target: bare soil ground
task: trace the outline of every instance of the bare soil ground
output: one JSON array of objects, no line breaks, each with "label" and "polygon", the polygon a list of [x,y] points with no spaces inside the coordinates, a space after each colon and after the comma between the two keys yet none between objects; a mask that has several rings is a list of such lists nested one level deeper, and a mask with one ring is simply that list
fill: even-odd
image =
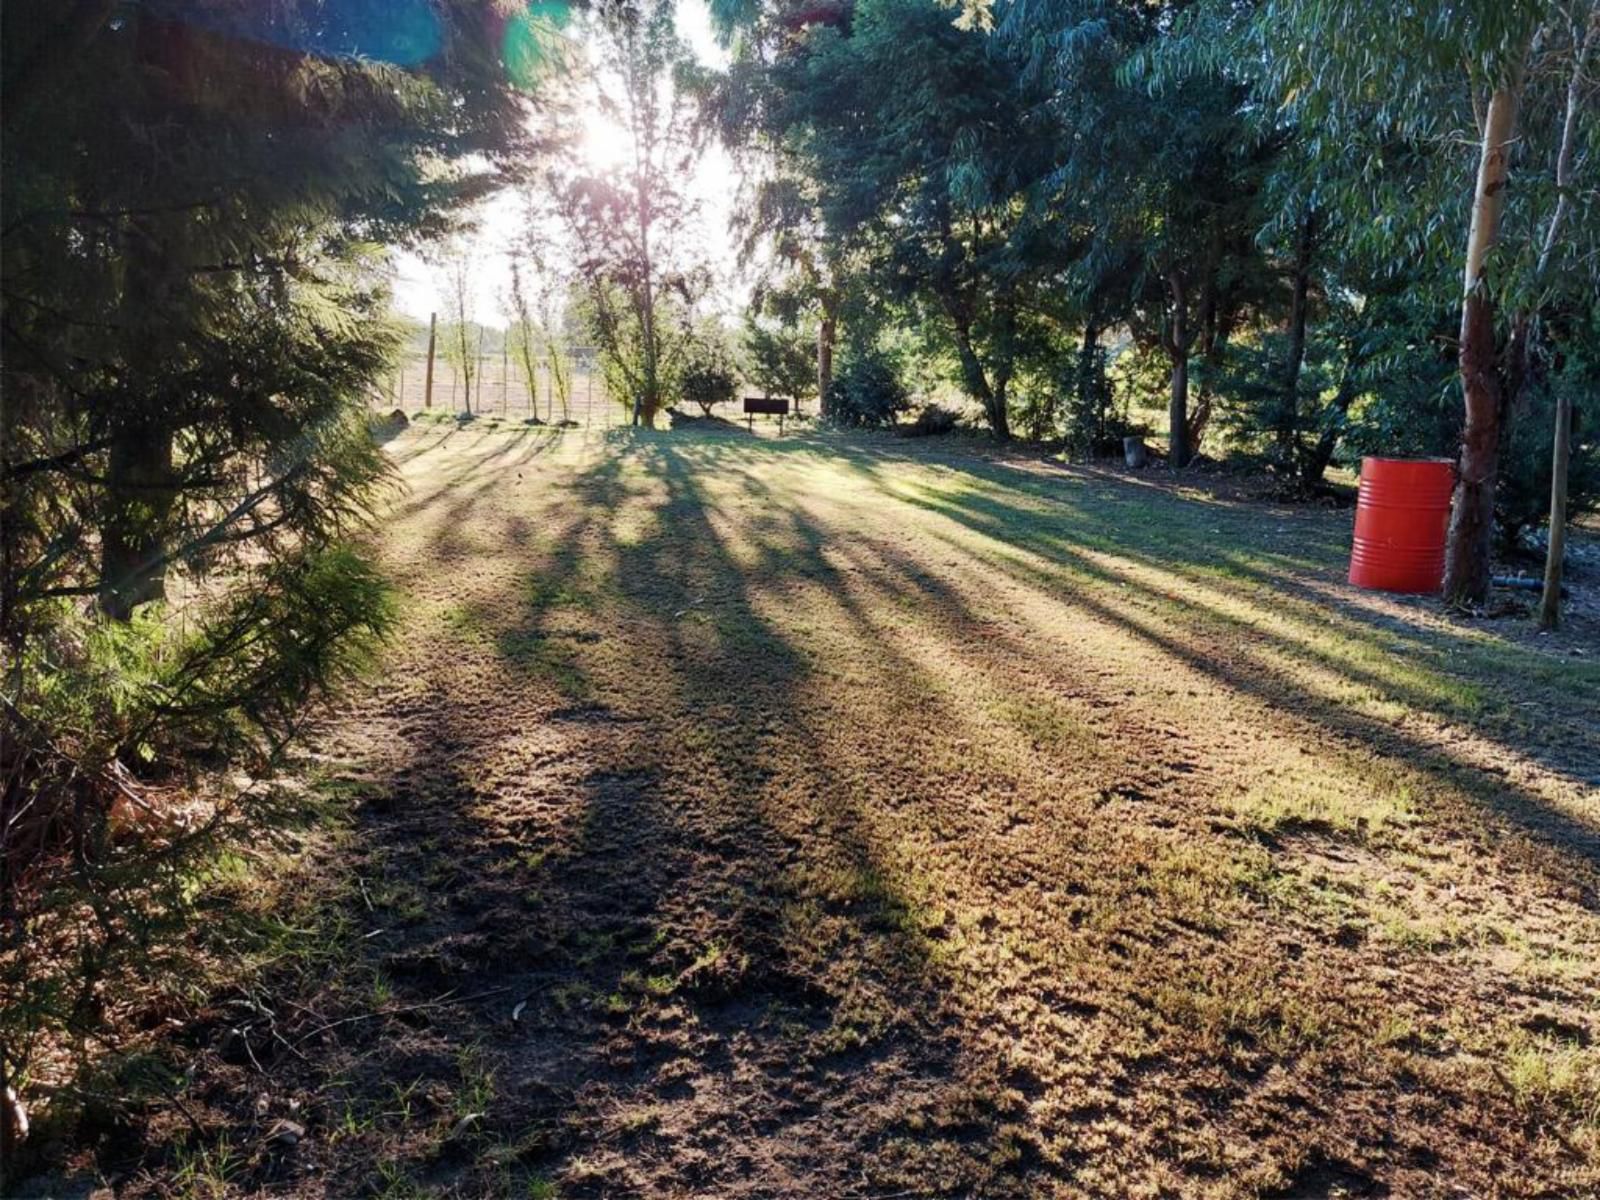
[{"label": "bare soil ground", "polygon": [[272,1022],[224,1006],[184,1036],[193,1071],[180,1107],[152,1114],[117,1195],[349,1197],[1571,1197],[1600,1194],[1600,643],[1592,606],[1556,636],[1529,635],[1521,622],[1452,622],[1427,603],[1358,593],[1343,583],[1350,513],[1264,504],[1200,483],[993,456],[972,445],[810,434],[482,432],[418,427],[390,443],[408,484],[383,538],[404,610],[382,677],[334,714],[317,749],[321,788],[350,802],[349,828],[320,851],[317,949],[247,994]]}]

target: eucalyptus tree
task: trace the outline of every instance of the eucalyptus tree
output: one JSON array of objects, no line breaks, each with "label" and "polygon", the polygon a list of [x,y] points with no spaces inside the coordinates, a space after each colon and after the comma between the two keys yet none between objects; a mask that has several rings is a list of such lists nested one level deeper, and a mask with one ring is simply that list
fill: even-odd
[{"label": "eucalyptus tree", "polygon": [[[1445,594],[1449,603],[1479,604],[1487,597],[1496,486],[1507,423],[1525,401],[1542,339],[1548,347],[1552,326],[1541,317],[1562,304],[1590,302],[1600,284],[1600,230],[1591,193],[1573,186],[1573,163],[1600,150],[1596,122],[1581,119],[1596,90],[1585,60],[1593,53],[1597,7],[1592,0],[1477,0],[1442,6],[1372,6],[1349,0],[1288,0],[1253,12],[1247,26],[1256,94],[1329,150],[1361,169],[1344,173],[1327,198],[1345,220],[1350,251],[1423,265],[1443,301],[1455,274],[1459,323],[1457,363],[1463,406],[1457,485],[1448,542]],[[1392,166],[1416,154],[1428,154],[1433,169],[1397,180]],[[1239,56],[1239,44],[1219,40],[1215,54]]]},{"label": "eucalyptus tree", "polygon": [[546,421],[556,423],[555,410],[559,402],[562,422],[569,421],[572,390],[572,368],[567,359],[566,337],[560,310],[565,297],[561,278],[535,259],[526,265],[534,269],[531,281],[521,255],[513,251],[510,262],[510,285],[506,300],[512,319],[507,331],[513,357],[528,392],[532,416],[538,416],[538,377],[542,367],[547,379]]},{"label": "eucalyptus tree", "polygon": [[[985,8],[968,6],[961,20],[974,25],[993,24],[996,40],[1019,64],[1023,85],[1041,90],[1060,135],[1054,166],[1046,181],[1050,225],[1063,244],[1063,282],[1074,294],[1088,334],[1108,324],[1127,324],[1146,343],[1159,345],[1169,361],[1168,411],[1169,461],[1182,467],[1195,451],[1210,414],[1211,387],[1227,338],[1267,300],[1266,264],[1254,237],[1262,222],[1259,196],[1284,142],[1277,130],[1262,127],[1249,111],[1244,81],[1221,74],[1196,74],[1174,79],[1170,85],[1152,89],[1128,69],[1131,61],[1169,39],[1184,5],[1123,0],[1014,0]],[[1205,364],[1198,405],[1190,402],[1195,355]]]},{"label": "eucalyptus tree", "polygon": [[[851,239],[829,230],[821,214],[819,188],[787,138],[778,66],[804,53],[812,26],[843,23],[844,9],[796,9],[784,6],[712,6],[732,55],[727,72],[706,79],[698,97],[702,108],[741,167],[748,200],[734,211],[733,224],[741,266],[760,265],[759,280],[754,292],[752,319],[775,318],[788,330],[807,322],[815,325],[814,384],[820,403],[825,403],[831,385],[841,317],[850,275]],[[775,350],[769,331],[752,327],[752,335],[765,352]]]},{"label": "eucalyptus tree", "polygon": [[695,119],[693,55],[674,27],[674,5],[668,0],[601,0],[579,25],[593,53],[593,103],[621,131],[625,153],[622,162],[606,167],[568,163],[553,180],[561,216],[575,251],[575,270],[584,287],[587,312],[612,381],[624,391],[634,424],[650,424],[668,399],[671,367],[686,345],[683,329],[670,312],[690,308],[704,287],[705,271],[694,262],[685,238],[692,227],[695,207],[684,187],[689,171],[702,152],[705,135]]},{"label": "eucalyptus tree", "polygon": [[469,415],[473,413],[473,381],[477,379],[481,365],[478,352],[481,330],[475,322],[474,288],[475,264],[472,255],[465,245],[457,244],[446,251],[440,270],[440,276],[450,309],[450,317],[444,331],[445,358],[464,387],[464,409]]},{"label": "eucalyptus tree", "polygon": [[1050,296],[1040,285],[1053,272],[1052,236],[1028,193],[1047,173],[1061,137],[1041,96],[1023,84],[1013,63],[982,34],[953,27],[948,14],[917,0],[863,0],[852,12],[848,29],[814,27],[798,49],[776,66],[776,121],[817,190],[818,206],[831,236],[847,238],[859,252],[870,284],[879,294],[925,314],[951,344],[963,389],[981,405],[994,436],[1009,437],[1008,398],[1023,352]]}]

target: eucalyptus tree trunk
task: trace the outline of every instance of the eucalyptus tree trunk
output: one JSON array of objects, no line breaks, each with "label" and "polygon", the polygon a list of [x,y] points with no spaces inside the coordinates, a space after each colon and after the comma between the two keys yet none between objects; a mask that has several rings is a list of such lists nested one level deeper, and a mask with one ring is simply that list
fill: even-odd
[{"label": "eucalyptus tree trunk", "polygon": [[1465,409],[1465,421],[1447,546],[1444,595],[1447,604],[1476,605],[1486,601],[1490,585],[1490,543],[1503,407],[1506,399],[1497,367],[1494,305],[1485,288],[1484,267],[1499,231],[1509,173],[1509,157],[1515,133],[1522,80],[1520,67],[1512,79],[1497,87],[1489,99],[1485,115],[1464,273],[1464,295],[1458,354]]},{"label": "eucalyptus tree trunk", "polygon": [[1551,501],[1548,545],[1538,623],[1541,629],[1554,629],[1559,622],[1560,597],[1565,547],[1566,517],[1572,422],[1571,397],[1563,391],[1557,398],[1552,463]]},{"label": "eucalyptus tree trunk", "polygon": [[[640,317],[643,334],[642,385],[635,392],[631,423],[636,427],[642,424],[647,411],[652,418],[659,399],[659,368],[655,324],[654,291],[651,276],[653,269],[650,257],[647,220],[641,219],[641,237],[644,271]],[[645,203],[641,192],[641,215]]]},{"label": "eucalyptus tree trunk", "polygon": [[[1552,458],[1552,487],[1548,545],[1538,624],[1543,629],[1554,629],[1559,622],[1561,582],[1564,562],[1568,477],[1572,428],[1571,397],[1564,392],[1557,396]],[[1581,102],[1586,58],[1600,35],[1600,8],[1596,9],[1575,55],[1567,91],[1562,132],[1555,171],[1558,197],[1540,252],[1535,276],[1542,279],[1556,245],[1562,223],[1569,206],[1578,113]]]},{"label": "eucalyptus tree trunk", "polygon": [[1172,315],[1162,332],[1162,341],[1171,361],[1169,404],[1169,463],[1175,470],[1187,465],[1190,455],[1188,440],[1188,377],[1189,357],[1194,337],[1188,326],[1187,298],[1185,285],[1181,274],[1175,271],[1168,275],[1168,285],[1172,300]]},{"label": "eucalyptus tree trunk", "polygon": [[[1296,452],[1301,444],[1299,389],[1304,362],[1307,337],[1310,268],[1315,230],[1314,211],[1308,207],[1297,238],[1288,333],[1289,337],[1284,374],[1284,422],[1282,433],[1283,460],[1286,467],[1296,466],[1301,456]],[[1313,481],[1302,477],[1301,484],[1308,484]]]}]

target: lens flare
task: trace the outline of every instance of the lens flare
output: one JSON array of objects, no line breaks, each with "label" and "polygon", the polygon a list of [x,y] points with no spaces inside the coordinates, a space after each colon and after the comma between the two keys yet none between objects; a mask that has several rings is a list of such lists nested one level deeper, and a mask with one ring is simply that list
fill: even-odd
[{"label": "lens flare", "polygon": [[536,0],[508,19],[502,41],[501,56],[509,79],[520,88],[531,89],[546,75],[561,65],[567,52],[567,35],[563,32],[571,17],[571,6],[563,0]]},{"label": "lens flare", "polygon": [[152,5],[162,17],[228,36],[329,58],[352,58],[413,68],[439,54],[444,40],[441,22],[429,0],[323,0],[319,3],[286,5],[243,3],[221,5],[187,2]]}]

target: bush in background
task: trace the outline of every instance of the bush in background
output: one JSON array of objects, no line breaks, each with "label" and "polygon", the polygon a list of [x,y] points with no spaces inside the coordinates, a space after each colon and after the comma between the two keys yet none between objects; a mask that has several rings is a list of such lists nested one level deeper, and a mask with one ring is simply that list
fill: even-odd
[{"label": "bush in background", "polygon": [[858,428],[881,428],[893,425],[900,414],[910,408],[910,396],[899,375],[895,361],[888,355],[871,348],[854,349],[833,379],[826,398],[825,413],[827,419],[843,427]]},{"label": "bush in background", "polygon": [[766,396],[799,400],[815,393],[817,382],[816,345],[814,336],[807,337],[803,330],[792,326],[767,327],[752,317],[747,316],[743,339],[744,357],[750,382]]},{"label": "bush in background", "polygon": [[689,342],[678,371],[677,386],[680,399],[699,406],[705,416],[711,416],[715,407],[720,404],[731,403],[737,396],[740,378],[733,356],[718,332],[695,335]]}]

